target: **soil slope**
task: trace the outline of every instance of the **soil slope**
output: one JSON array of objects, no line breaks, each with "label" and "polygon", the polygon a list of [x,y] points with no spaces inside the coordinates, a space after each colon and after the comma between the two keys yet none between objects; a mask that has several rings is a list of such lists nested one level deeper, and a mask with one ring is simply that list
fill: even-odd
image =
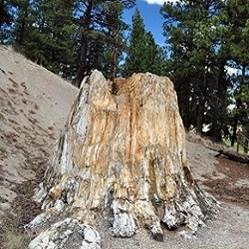
[{"label": "soil slope", "polygon": [[[70,84],[47,70],[28,60],[23,56],[15,52],[10,47],[0,46],[0,215],[6,210],[10,211],[11,204],[20,192],[24,194],[35,181],[37,177],[41,177],[51,155],[53,144],[58,136],[58,134],[63,127],[73,101],[79,91]],[[20,185],[28,181],[25,188]]]}]

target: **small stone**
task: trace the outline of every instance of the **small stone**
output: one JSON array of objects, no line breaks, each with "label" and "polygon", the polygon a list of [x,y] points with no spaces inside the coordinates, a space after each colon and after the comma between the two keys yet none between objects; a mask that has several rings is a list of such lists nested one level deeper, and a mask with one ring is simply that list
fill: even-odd
[{"label": "small stone", "polygon": [[[89,226],[81,224],[78,220],[68,218],[64,220],[53,225],[48,229],[38,235],[35,239],[31,241],[29,245],[29,249],[60,249],[75,248],[75,246],[79,246],[76,248],[89,249],[100,249],[100,237],[97,231],[93,228]],[[82,235],[82,231],[84,231],[83,237]]]},{"label": "small stone", "polygon": [[58,212],[62,212],[64,210],[65,206],[65,205],[62,200],[57,200],[54,206],[54,207]]},{"label": "small stone", "polygon": [[194,234],[192,232],[188,231],[182,231],[178,233],[181,237],[187,240],[194,239],[196,238]]},{"label": "small stone", "polygon": [[46,190],[45,190],[43,182],[42,184],[41,182],[35,190],[35,193],[33,198],[35,202],[40,203],[43,201],[47,194]]},{"label": "small stone", "polygon": [[84,233],[84,238],[86,242],[92,243],[96,241],[99,241],[100,240],[99,236],[93,228],[89,226],[85,226]]}]

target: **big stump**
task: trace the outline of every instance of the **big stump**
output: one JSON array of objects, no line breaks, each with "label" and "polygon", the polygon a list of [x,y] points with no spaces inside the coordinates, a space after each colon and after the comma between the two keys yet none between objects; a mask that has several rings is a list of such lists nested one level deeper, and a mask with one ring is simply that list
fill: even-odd
[{"label": "big stump", "polygon": [[[84,79],[81,86],[80,92],[71,110],[66,127],[58,142],[53,161],[47,171],[43,183],[37,193],[37,200],[43,203],[44,212],[30,223],[29,227],[34,229],[45,223],[50,223],[70,217],[72,221],[94,226],[102,219],[107,220],[110,224],[110,228],[114,236],[129,237],[136,233],[137,228],[147,228],[155,239],[162,239],[163,227],[172,230],[184,225],[195,233],[198,228],[215,209],[216,204],[215,200],[200,189],[192,177],[186,156],[185,139],[185,131],[179,112],[176,93],[172,82],[166,77],[161,77],[151,74],[135,74],[127,79],[119,78],[112,82],[105,79],[101,73],[95,70],[90,76]],[[30,248],[36,248],[38,241],[44,240],[44,233],[51,235],[51,228],[37,237],[31,244]],[[63,223],[56,223],[55,227],[61,226]],[[85,244],[84,232],[81,239]],[[50,247],[53,248],[63,248],[63,242],[61,247]],[[51,248],[44,244],[43,248]]]}]

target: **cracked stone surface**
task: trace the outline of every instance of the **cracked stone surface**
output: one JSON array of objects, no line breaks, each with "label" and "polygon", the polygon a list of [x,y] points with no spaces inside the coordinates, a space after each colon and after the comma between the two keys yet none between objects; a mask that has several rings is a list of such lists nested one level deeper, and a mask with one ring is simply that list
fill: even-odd
[{"label": "cracked stone surface", "polygon": [[29,245],[29,249],[87,249],[100,249],[100,237],[97,231],[90,226],[81,224],[78,220],[69,218],[68,218],[60,222],[56,223],[49,229],[39,234]]},{"label": "cracked stone surface", "polygon": [[[82,83],[79,95],[74,104],[69,115],[66,128],[59,140],[54,156],[53,162],[46,173],[44,182],[37,191],[37,198],[43,205],[44,213],[36,218],[40,223],[43,218],[47,223],[51,223],[53,218],[65,215],[76,218],[83,223],[95,226],[98,222],[100,216],[109,221],[112,234],[117,237],[132,237],[139,228],[147,228],[155,239],[163,240],[163,226],[171,230],[184,226],[194,233],[215,211],[217,203],[213,198],[199,188],[192,176],[186,154],[185,141],[185,132],[178,108],[177,97],[173,87],[173,83],[166,77],[160,77],[149,73],[143,74],[135,74],[127,79],[115,79],[113,83],[109,81],[96,69],[89,77],[85,78]],[[35,220],[29,226],[35,228],[40,226]]]}]

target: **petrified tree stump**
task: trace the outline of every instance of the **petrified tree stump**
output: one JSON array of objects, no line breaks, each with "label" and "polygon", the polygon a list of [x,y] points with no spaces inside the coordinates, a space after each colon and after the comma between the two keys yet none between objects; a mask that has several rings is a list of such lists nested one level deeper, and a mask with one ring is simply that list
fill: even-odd
[{"label": "petrified tree stump", "polygon": [[215,200],[199,189],[191,175],[186,157],[185,140],[185,132],[178,108],[177,97],[171,81],[167,78],[149,74],[135,74],[127,79],[117,79],[113,82],[107,81],[100,72],[96,71],[83,81],[79,95],[72,108],[65,131],[60,138],[54,160],[46,173],[45,180],[37,194],[37,199],[43,203],[44,212],[28,225],[33,229],[44,223],[54,221],[54,217],[70,216],[85,224],[95,225],[100,217],[108,218],[111,223],[111,228],[114,236],[129,237],[133,235],[138,228],[147,227],[156,239],[162,239],[162,228],[164,224],[169,230],[185,225],[195,232],[198,227],[215,208]]}]

